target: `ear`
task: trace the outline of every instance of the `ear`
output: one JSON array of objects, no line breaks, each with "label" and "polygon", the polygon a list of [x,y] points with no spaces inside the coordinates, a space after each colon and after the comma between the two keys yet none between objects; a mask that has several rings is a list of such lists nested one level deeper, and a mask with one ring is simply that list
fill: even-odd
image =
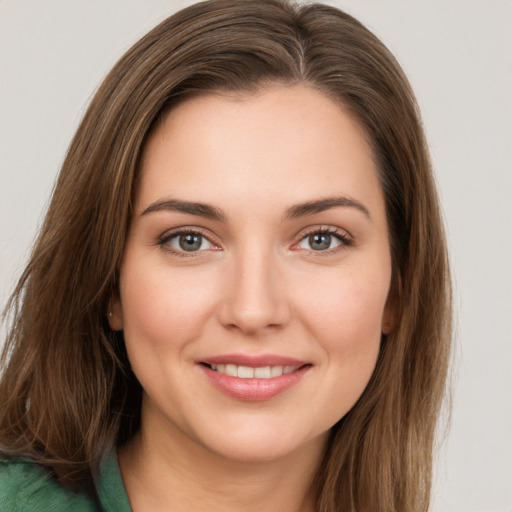
[{"label": "ear", "polygon": [[108,306],[107,317],[110,328],[114,331],[118,331],[123,329],[123,314],[121,301],[118,292],[116,292],[109,301]]},{"label": "ear", "polygon": [[381,327],[381,331],[384,335],[388,335],[395,329],[398,319],[399,300],[401,287],[399,277],[393,277],[383,313]]}]

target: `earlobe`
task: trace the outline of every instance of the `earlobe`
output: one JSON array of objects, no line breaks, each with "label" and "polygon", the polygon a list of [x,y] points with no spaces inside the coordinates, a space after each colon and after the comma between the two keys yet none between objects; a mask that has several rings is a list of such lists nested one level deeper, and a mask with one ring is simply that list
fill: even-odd
[{"label": "earlobe", "polygon": [[381,329],[382,334],[387,335],[392,332],[396,325],[396,310],[394,305],[394,301],[389,301],[389,297],[386,304],[382,320]]},{"label": "earlobe", "polygon": [[390,334],[394,327],[394,318],[390,318],[390,315],[386,314],[386,312],[385,311],[383,318],[381,329],[382,334],[386,335]]},{"label": "earlobe", "polygon": [[123,315],[121,301],[117,295],[111,298],[108,304],[107,318],[110,328],[114,331],[118,331],[123,329]]},{"label": "earlobe", "polygon": [[381,326],[381,330],[382,334],[387,335],[391,333],[395,329],[397,321],[400,290],[399,279],[394,278],[392,282],[388,295],[384,309]]}]

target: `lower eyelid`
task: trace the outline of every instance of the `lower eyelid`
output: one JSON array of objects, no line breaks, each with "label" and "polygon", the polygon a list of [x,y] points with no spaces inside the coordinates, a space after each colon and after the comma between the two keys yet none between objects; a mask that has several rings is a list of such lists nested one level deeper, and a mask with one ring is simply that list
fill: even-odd
[{"label": "lower eyelid", "polygon": [[[193,256],[209,250],[220,250],[219,245],[212,241],[211,237],[199,230],[193,229],[183,229],[162,235],[156,242],[168,251],[183,256]],[[294,243],[291,249],[303,249],[317,254],[335,252],[337,249],[351,246],[353,242],[352,238],[348,233],[333,229],[319,228],[302,234],[298,242]],[[334,238],[337,242],[335,246],[322,250],[316,250],[304,247],[299,247],[300,244],[310,236],[316,234],[327,234]],[[192,234],[201,236],[203,240],[207,242],[208,247],[202,248],[192,251],[187,251],[181,248],[177,247],[170,243],[174,239],[178,239],[181,235]]]},{"label": "lower eyelid", "polygon": [[[326,250],[334,249],[339,246],[344,244],[344,241],[338,236],[329,233],[329,237],[330,236],[334,239],[335,243],[336,244]],[[307,235],[299,241],[299,247],[302,242],[306,241],[307,244],[308,242],[307,243],[308,238],[312,235]],[[307,247],[303,247],[303,249],[308,249]]]},{"label": "lower eyelid", "polygon": [[295,247],[299,245],[303,241],[309,237],[316,234],[322,234],[329,235],[334,238],[339,242],[336,247],[341,245],[348,246],[352,244],[354,239],[350,236],[347,232],[333,229],[334,228],[317,228],[304,233],[301,235],[299,241],[294,244]]},{"label": "lower eyelid", "polygon": [[[198,233],[199,236],[201,236],[201,244],[200,248],[194,251],[187,251],[170,242],[175,241],[179,245],[179,240],[183,235],[189,233],[179,233],[181,234],[176,234],[172,236],[167,240],[166,244],[170,245],[174,249],[179,252],[201,252],[213,248],[214,244],[206,237]],[[206,243],[209,247],[201,247]]]},{"label": "lower eyelid", "polygon": [[[198,253],[204,252],[204,251],[218,248],[217,244],[211,240],[211,237],[196,229],[182,229],[171,232],[169,232],[161,236],[157,241],[158,245],[164,248],[168,251],[177,254],[191,256]],[[179,240],[179,236],[190,234],[201,236],[202,240],[208,243],[210,247],[203,248],[193,251],[187,251],[175,246],[170,241]]]}]

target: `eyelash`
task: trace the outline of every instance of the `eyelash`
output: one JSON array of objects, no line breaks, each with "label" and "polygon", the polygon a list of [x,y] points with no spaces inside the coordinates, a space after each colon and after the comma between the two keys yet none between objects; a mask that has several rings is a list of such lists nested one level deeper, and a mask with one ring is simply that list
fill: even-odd
[{"label": "eyelash", "polygon": [[293,248],[297,247],[305,239],[313,235],[327,235],[335,237],[340,242],[337,247],[321,250],[317,250],[309,249],[308,252],[316,256],[324,256],[331,255],[352,246],[354,242],[352,237],[345,231],[338,228],[326,226],[322,226],[320,227],[315,227],[301,233],[299,241],[294,244]]},{"label": "eyelash", "polygon": [[181,257],[198,257],[203,250],[193,251],[177,250],[171,247],[169,243],[172,239],[189,234],[194,235],[198,235],[215,247],[219,246],[211,240],[211,235],[208,235],[199,228],[180,228],[178,230],[166,233],[159,238],[158,243],[162,248],[174,256]]},{"label": "eyelash", "polygon": [[[340,242],[338,246],[322,250],[317,250],[309,249],[308,253],[321,256],[326,255],[330,255],[353,245],[353,239],[347,232],[338,228],[330,227],[314,227],[300,234],[299,240],[292,245],[292,249],[299,250],[299,244],[307,238],[313,235],[325,235],[334,236]],[[210,239],[212,235],[208,235],[199,228],[180,228],[179,230],[168,232],[161,236],[158,240],[158,244],[165,250],[174,256],[181,257],[199,257],[206,249],[193,251],[177,250],[170,247],[169,242],[175,238],[188,234],[200,236],[214,246],[214,250],[218,250],[218,245]]]}]

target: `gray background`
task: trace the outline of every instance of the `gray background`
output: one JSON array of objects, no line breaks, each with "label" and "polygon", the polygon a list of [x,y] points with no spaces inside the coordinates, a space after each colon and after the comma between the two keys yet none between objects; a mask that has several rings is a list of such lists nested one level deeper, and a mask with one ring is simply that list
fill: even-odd
[{"label": "gray background", "polygon": [[[433,510],[437,512],[512,512],[512,116],[512,3],[508,0],[341,0],[329,2],[354,14],[378,34],[398,58],[412,82],[421,105],[445,212],[455,279],[455,303],[457,315],[456,351],[453,378],[455,385],[452,429],[438,449]],[[165,16],[191,2],[163,0],[0,0],[0,303],[2,307],[26,259],[67,146],[89,99],[106,72],[130,45]]]}]

